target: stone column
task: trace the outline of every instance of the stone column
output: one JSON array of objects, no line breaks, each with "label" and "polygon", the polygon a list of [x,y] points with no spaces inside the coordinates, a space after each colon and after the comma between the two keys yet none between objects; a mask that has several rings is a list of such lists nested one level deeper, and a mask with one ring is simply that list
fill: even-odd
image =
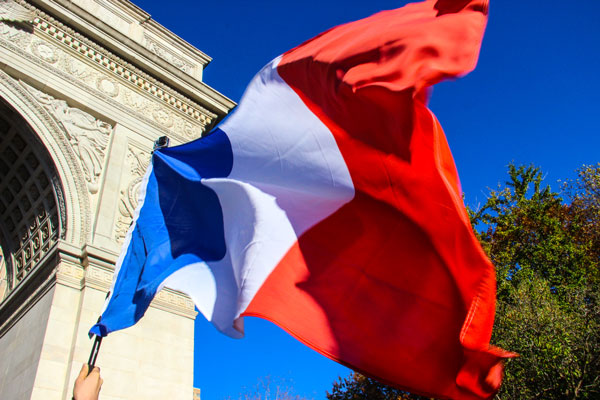
[{"label": "stone column", "polygon": [[120,188],[122,183],[123,171],[126,167],[125,163],[128,144],[128,135],[132,134],[130,130],[121,125],[117,124],[114,128],[111,136],[111,140],[107,151],[105,169],[101,186],[93,229],[93,244],[102,248],[114,251],[119,251],[119,247],[115,241],[114,236],[115,219],[117,214],[120,197]]}]

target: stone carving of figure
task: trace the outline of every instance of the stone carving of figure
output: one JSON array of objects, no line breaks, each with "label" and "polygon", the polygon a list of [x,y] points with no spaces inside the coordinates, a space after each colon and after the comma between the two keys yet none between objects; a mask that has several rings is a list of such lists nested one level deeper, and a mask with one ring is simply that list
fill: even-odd
[{"label": "stone carving of figure", "polygon": [[97,193],[99,186],[98,180],[102,171],[104,158],[104,154],[112,128],[109,124],[98,120],[91,115],[81,110],[74,108],[67,108],[62,122],[68,133],[70,142],[81,161],[85,176],[88,182],[88,188],[92,194]]},{"label": "stone carving of figure", "polygon": [[71,145],[80,160],[84,175],[88,183],[88,188],[91,194],[97,193],[99,189],[99,178],[102,171],[104,160],[104,153],[108,144],[112,126],[105,122],[99,120],[90,114],[77,108],[69,107],[66,101],[57,99],[26,84],[22,83],[25,88],[33,94],[36,98],[64,127]]}]

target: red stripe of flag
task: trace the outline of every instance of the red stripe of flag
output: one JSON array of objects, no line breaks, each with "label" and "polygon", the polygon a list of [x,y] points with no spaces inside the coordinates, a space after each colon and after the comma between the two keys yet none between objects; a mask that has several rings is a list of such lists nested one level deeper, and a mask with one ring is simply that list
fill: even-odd
[{"label": "red stripe of flag", "polygon": [[471,399],[491,397],[500,385],[501,359],[510,355],[489,346],[495,307],[495,271],[473,234],[462,202],[457,172],[442,129],[425,104],[426,88],[442,79],[466,73],[475,67],[487,14],[487,1],[466,1],[428,1],[377,14],[366,19],[332,29],[285,54],[278,67],[278,73],[332,132],[350,171],[357,195],[351,202],[301,236],[265,282],[244,314],[259,316],[275,322],[314,349],[365,374],[410,391],[431,396]]}]

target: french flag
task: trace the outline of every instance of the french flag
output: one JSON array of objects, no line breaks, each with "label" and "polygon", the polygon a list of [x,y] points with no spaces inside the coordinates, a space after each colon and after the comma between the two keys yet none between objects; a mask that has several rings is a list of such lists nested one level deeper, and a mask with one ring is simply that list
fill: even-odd
[{"label": "french flag", "polygon": [[478,399],[491,397],[501,384],[502,359],[511,355],[489,345],[495,310],[495,270],[474,236],[461,197],[457,172],[441,126],[426,105],[428,87],[445,78],[462,75],[474,69],[487,19],[487,0],[428,0],[337,27],[300,45],[265,66],[250,83],[236,111],[208,136],[180,146],[156,150],[142,186],[141,200],[115,271],[115,279],[100,322],[90,332],[101,336],[132,325],[143,316],[153,297],[164,285],[189,294],[202,314],[222,332],[233,337],[243,336],[243,316],[256,316],[274,322],[302,342],[326,356],[374,378],[415,393],[443,398]]}]

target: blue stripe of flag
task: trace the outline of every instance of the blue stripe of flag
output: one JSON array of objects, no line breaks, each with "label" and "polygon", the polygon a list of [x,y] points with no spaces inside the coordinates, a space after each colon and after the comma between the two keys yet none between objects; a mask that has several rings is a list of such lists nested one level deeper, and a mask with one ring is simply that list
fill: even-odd
[{"label": "blue stripe of flag", "polygon": [[181,146],[157,150],[152,157],[153,168],[147,179],[146,194],[132,233],[128,248],[119,271],[112,295],[99,323],[91,328],[90,333],[105,337],[110,332],[128,327],[136,323],[144,314],[162,282],[175,271],[193,263],[221,260],[226,254],[224,232],[223,213],[217,194],[211,189],[202,183],[202,179],[228,177],[234,164],[231,144],[225,132],[216,128],[210,135]]}]

